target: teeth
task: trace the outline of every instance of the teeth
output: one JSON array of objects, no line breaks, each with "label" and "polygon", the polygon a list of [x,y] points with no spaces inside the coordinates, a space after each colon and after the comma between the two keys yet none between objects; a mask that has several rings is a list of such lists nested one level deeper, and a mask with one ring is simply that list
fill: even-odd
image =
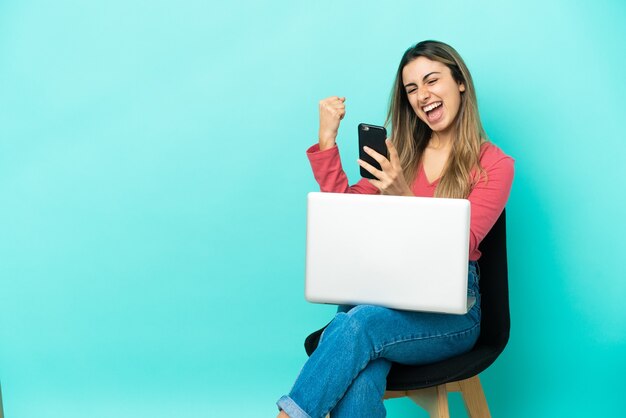
[{"label": "teeth", "polygon": [[436,103],[432,103],[432,104],[425,107],[423,107],[424,112],[428,112],[434,109],[442,104],[441,102],[434,102]]}]

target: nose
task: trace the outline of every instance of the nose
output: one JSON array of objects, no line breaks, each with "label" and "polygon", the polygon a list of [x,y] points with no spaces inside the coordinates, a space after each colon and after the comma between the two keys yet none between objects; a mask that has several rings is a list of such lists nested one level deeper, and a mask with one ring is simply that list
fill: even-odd
[{"label": "nose", "polygon": [[428,100],[430,96],[430,93],[428,89],[426,84],[425,84],[418,89],[418,99],[421,103],[425,104]]}]

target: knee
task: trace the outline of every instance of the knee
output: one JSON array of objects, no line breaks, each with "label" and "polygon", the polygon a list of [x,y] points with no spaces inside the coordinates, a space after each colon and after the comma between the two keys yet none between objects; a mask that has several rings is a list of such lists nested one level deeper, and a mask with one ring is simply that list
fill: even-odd
[{"label": "knee", "polygon": [[346,314],[348,318],[348,324],[358,330],[364,331],[376,329],[376,325],[380,324],[382,317],[389,314],[390,310],[387,308],[371,305],[359,305],[351,310]]},{"label": "knee", "polygon": [[368,342],[370,346],[374,343],[377,325],[380,325],[380,316],[385,314],[389,309],[371,305],[359,305],[350,310],[349,312],[337,314],[335,318],[335,327],[341,330],[340,332],[355,342]]}]

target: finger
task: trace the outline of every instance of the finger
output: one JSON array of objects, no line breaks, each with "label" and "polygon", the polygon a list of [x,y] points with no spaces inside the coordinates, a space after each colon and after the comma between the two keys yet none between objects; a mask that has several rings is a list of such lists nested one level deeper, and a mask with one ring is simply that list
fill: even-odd
[{"label": "finger", "polygon": [[346,106],[340,103],[323,103],[325,104],[320,104],[320,112],[325,112],[329,113],[334,116],[339,117],[340,121],[344,117],[346,112],[345,107]]},{"label": "finger", "polygon": [[378,179],[381,180],[384,173],[380,170],[377,169],[370,164],[358,158],[357,163],[366,170],[373,175]]},{"label": "finger", "polygon": [[388,137],[385,141],[386,143],[389,154],[391,165],[395,167],[400,167],[400,163],[399,156],[396,149],[392,142]]},{"label": "finger", "polygon": [[365,152],[373,158],[380,164],[383,171],[387,170],[391,167],[390,166],[389,160],[379,153],[372,149],[366,146],[363,147],[363,148]]},{"label": "finger", "polygon": [[346,111],[345,107],[338,107],[333,109],[334,111],[335,116],[338,116],[340,120],[345,116],[346,112]]},{"label": "finger", "polygon": [[379,180],[371,179],[367,179],[367,181],[377,188],[381,193],[382,191],[382,182]]},{"label": "finger", "polygon": [[344,102],[339,99],[335,98],[331,98],[320,101],[320,105],[322,106],[334,108],[339,107],[345,107],[345,106]]},{"label": "finger", "polygon": [[336,110],[339,116],[340,120],[343,119],[346,113],[345,105],[341,105],[341,106],[336,107]]},{"label": "finger", "polygon": [[333,96],[320,100],[319,105],[322,106],[331,106],[342,105],[345,101],[345,97],[341,98],[337,96]]}]

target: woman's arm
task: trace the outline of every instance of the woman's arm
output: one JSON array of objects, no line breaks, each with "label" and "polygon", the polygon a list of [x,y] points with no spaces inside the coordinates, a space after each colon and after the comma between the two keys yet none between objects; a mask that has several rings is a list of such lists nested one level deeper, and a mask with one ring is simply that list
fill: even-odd
[{"label": "woman's arm", "polygon": [[336,145],[336,138],[340,122],[345,115],[345,97],[332,96],[319,101],[319,115],[320,121],[318,137],[319,143],[307,149],[307,155],[311,164],[315,178],[319,185],[322,192],[377,194],[378,189],[363,179],[353,186],[349,186],[347,177],[342,167],[338,149]]},{"label": "woman's arm", "polygon": [[470,260],[477,260],[480,256],[479,245],[497,220],[505,206],[510,193],[514,174],[514,160],[505,154],[493,144],[488,144],[481,159],[481,164],[487,175],[486,180],[483,174],[479,182],[473,188],[468,198],[471,204],[470,241]]},{"label": "woman's arm", "polygon": [[307,150],[307,155],[313,171],[314,176],[319,185],[322,192],[346,193],[373,194],[378,194],[378,189],[363,178],[353,186],[349,186],[347,177],[342,167],[338,147],[335,145],[328,149],[321,151],[319,145],[315,144]]}]

